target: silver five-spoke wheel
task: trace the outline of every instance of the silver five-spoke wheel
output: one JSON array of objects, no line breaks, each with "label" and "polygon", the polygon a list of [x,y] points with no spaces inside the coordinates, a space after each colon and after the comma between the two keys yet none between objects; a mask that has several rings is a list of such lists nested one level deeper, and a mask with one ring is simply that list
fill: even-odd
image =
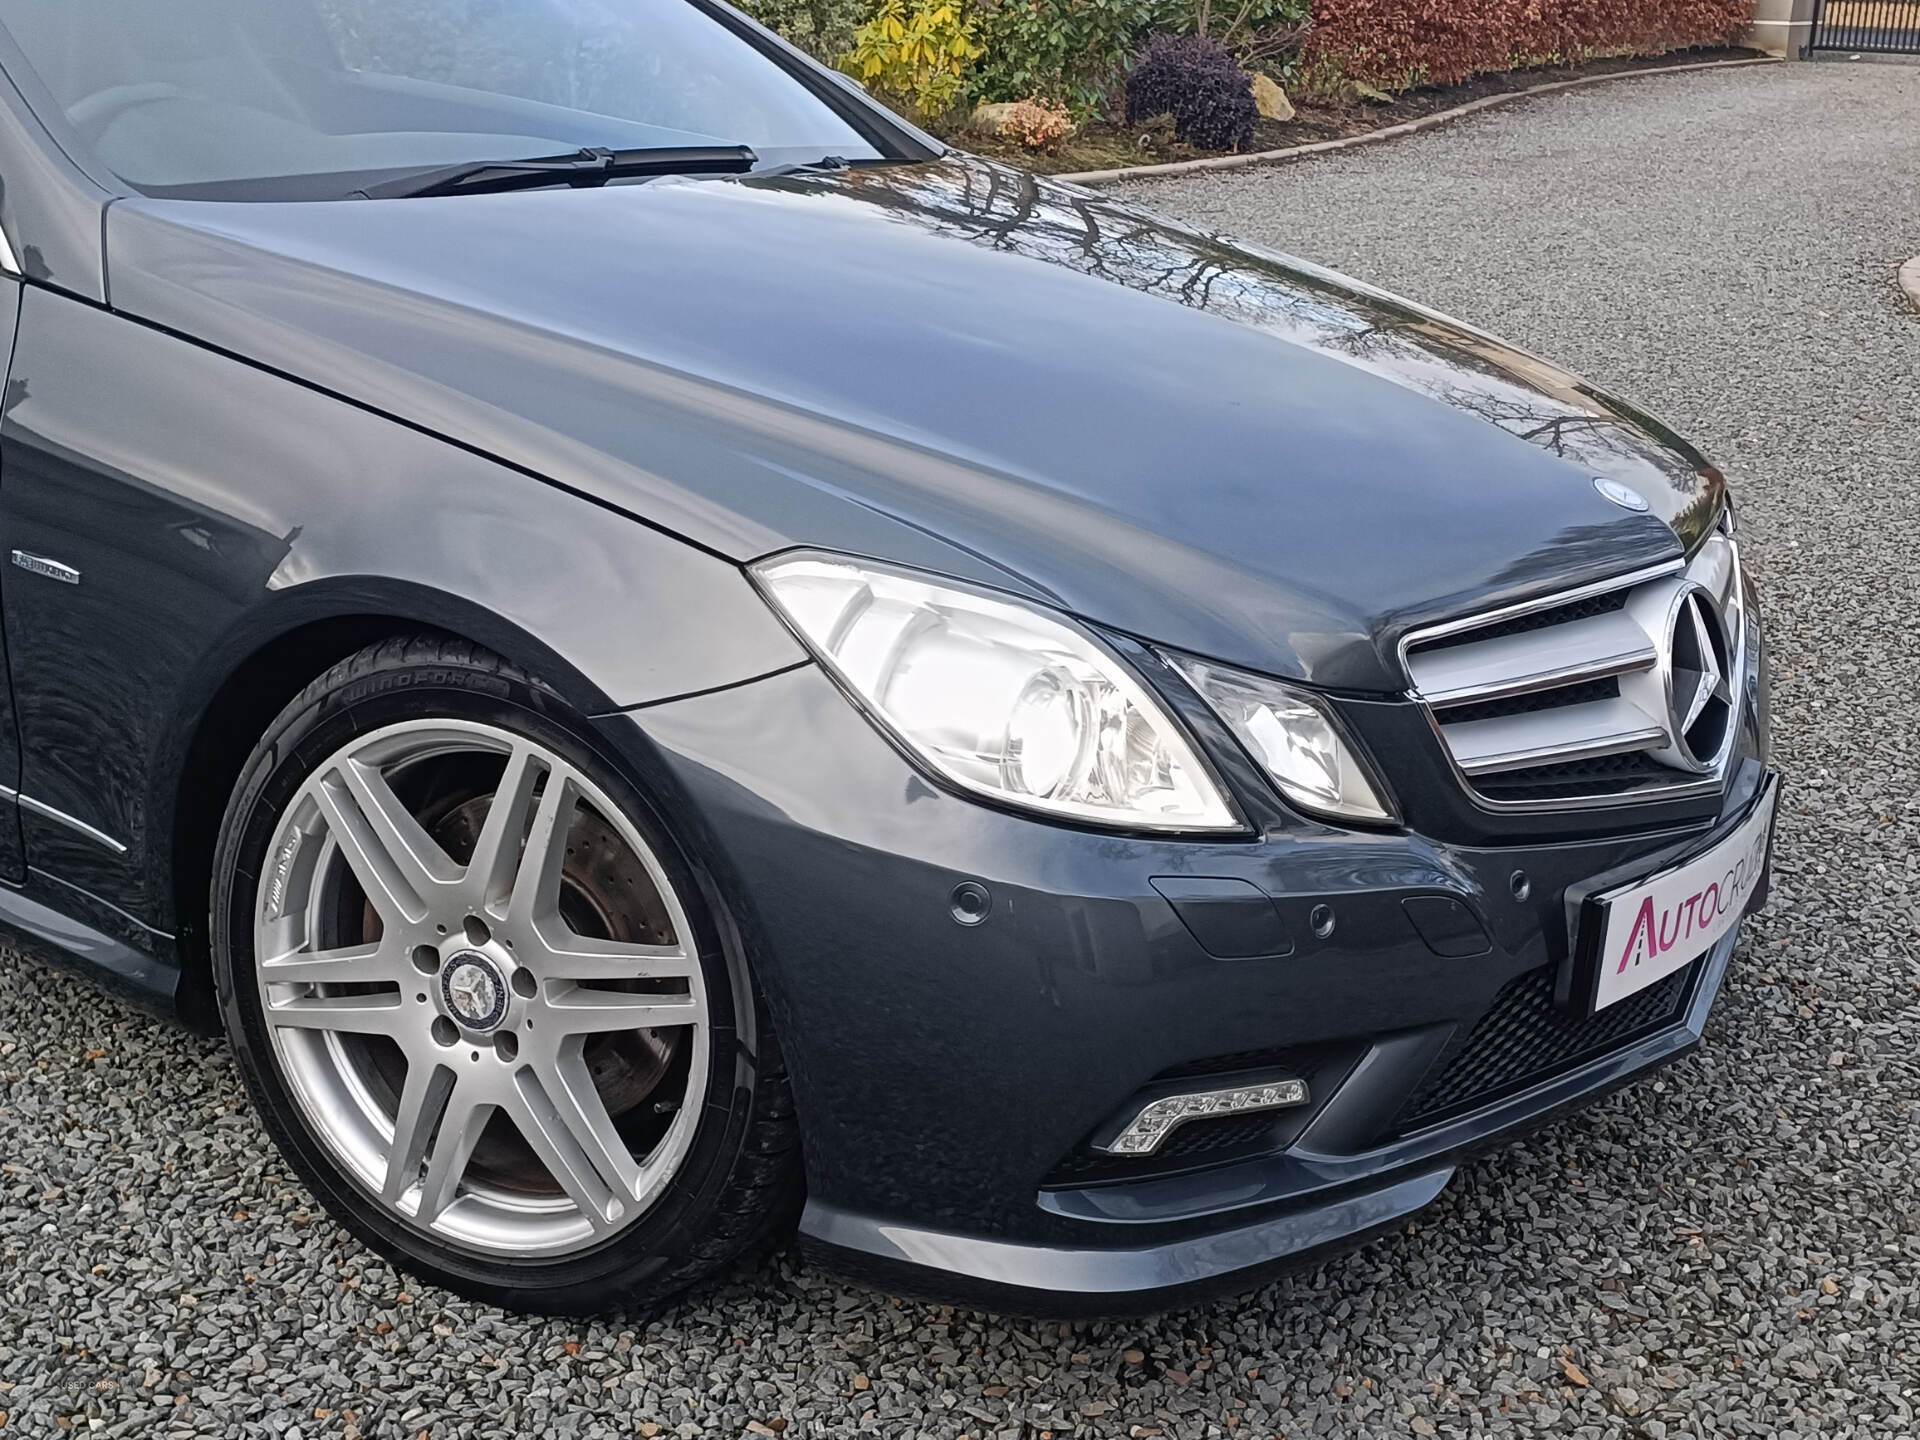
[{"label": "silver five-spoke wheel", "polygon": [[561,1256],[593,1247],[636,1222],[665,1191],[693,1142],[710,1059],[708,997],[690,923],[665,870],[636,827],[587,775],[552,750],[506,730],[454,718],[393,723],[353,740],[314,768],[287,806],[264,856],[253,932],[259,999],[279,1069],[310,1128],[353,1182],[401,1221],[453,1246],[500,1257]]}]

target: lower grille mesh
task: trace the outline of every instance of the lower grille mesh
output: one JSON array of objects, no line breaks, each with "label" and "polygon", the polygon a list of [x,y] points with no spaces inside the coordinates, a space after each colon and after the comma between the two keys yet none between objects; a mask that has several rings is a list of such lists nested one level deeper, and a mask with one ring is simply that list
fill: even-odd
[{"label": "lower grille mesh", "polygon": [[1481,793],[1494,800],[1516,801],[1622,795],[1641,789],[1672,784],[1674,772],[1642,752],[1594,758],[1481,777],[1476,784]]},{"label": "lower grille mesh", "polygon": [[1572,1067],[1576,1063],[1673,1023],[1689,997],[1698,961],[1591,1017],[1576,1017],[1553,1004],[1557,966],[1549,965],[1524,974],[1505,985],[1484,1017],[1455,1037],[1389,1126],[1389,1133],[1405,1132],[1480,1106]]}]

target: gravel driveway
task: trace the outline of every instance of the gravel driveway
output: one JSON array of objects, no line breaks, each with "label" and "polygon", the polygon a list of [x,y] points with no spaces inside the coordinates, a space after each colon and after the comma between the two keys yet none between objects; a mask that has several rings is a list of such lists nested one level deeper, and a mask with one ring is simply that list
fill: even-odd
[{"label": "gravel driveway", "polygon": [[531,1322],[414,1285],[343,1236],[278,1168],[221,1048],[154,1023],[74,980],[11,962],[0,967],[0,1393],[7,1435],[586,1436],[765,1434],[1219,1436],[1534,1433],[1662,1437],[1915,1434],[1920,1403],[1920,693],[1914,667],[1920,582],[1920,317],[1902,310],[1892,273],[1920,244],[1920,68],[1820,64],[1628,82],[1516,105],[1446,131],[1291,167],[1137,187],[1130,197],[1354,271],[1567,359],[1700,438],[1734,476],[1775,643],[1781,759],[1790,777],[1773,908],[1752,927],[1700,1056],[1552,1131],[1475,1163],[1409,1233],[1235,1303],[1131,1325],[1046,1326],[887,1300],[782,1260],[743,1272],[652,1324]]}]

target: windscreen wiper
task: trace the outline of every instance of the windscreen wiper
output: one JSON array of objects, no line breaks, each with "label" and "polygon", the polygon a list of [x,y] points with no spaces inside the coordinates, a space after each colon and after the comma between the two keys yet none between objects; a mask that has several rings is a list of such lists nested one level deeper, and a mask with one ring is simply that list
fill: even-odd
[{"label": "windscreen wiper", "polygon": [[756,179],[770,179],[799,174],[829,174],[842,172],[855,168],[855,163],[840,155],[828,155],[812,161],[790,162],[771,166],[758,172]]},{"label": "windscreen wiper", "polygon": [[479,162],[434,168],[363,187],[353,193],[369,199],[424,197],[496,192],[555,185],[598,186],[615,179],[659,175],[734,174],[748,172],[758,161],[753,151],[744,145],[654,147],[625,149],[585,148],[573,154],[517,160]]}]

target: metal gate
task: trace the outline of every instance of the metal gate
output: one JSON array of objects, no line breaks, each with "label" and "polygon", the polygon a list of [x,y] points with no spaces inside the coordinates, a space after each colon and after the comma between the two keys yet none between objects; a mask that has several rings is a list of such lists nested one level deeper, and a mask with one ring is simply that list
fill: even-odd
[{"label": "metal gate", "polygon": [[1818,51],[1874,52],[1920,55],[1920,0],[1817,0],[1808,49]]}]

